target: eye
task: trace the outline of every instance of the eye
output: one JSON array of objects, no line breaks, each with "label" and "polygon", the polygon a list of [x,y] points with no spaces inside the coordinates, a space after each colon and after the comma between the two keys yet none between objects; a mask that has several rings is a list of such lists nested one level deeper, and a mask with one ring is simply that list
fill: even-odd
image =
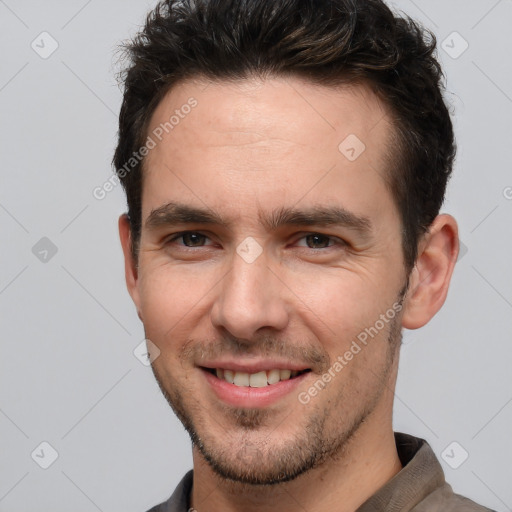
[{"label": "eye", "polygon": [[171,238],[166,241],[166,244],[170,244],[180,239],[183,241],[183,244],[178,244],[187,247],[201,247],[205,245],[204,241],[209,240],[207,236],[202,234],[198,232],[190,231],[175,234]]},{"label": "eye", "polygon": [[[311,249],[323,249],[331,247],[334,245],[347,245],[344,241],[338,238],[318,233],[311,233],[302,237],[297,241],[306,240],[306,246]],[[300,245],[303,247],[305,245]]]}]

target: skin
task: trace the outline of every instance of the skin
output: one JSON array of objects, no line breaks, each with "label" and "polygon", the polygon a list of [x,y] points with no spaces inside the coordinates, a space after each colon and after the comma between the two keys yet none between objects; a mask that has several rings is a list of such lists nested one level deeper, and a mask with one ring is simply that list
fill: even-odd
[{"label": "skin", "polygon": [[[401,470],[392,430],[392,410],[402,326],[413,330],[426,324],[443,305],[458,253],[457,223],[450,215],[439,215],[419,244],[419,256],[410,276],[404,269],[398,210],[384,182],[387,148],[393,128],[385,108],[366,86],[357,85],[337,89],[314,85],[297,78],[251,78],[243,82],[210,82],[198,79],[179,83],[165,96],[152,116],[148,134],[194,96],[199,104],[150,151],[145,161],[142,203],[143,224],[138,262],[130,254],[130,227],[126,214],[119,218],[119,231],[125,258],[126,283],[148,337],[161,352],[151,365],[162,391],[193,439],[194,481],[190,505],[200,512],[290,510],[354,510]],[[236,407],[223,403],[212,390],[199,366],[217,356],[248,363],[264,356],[281,358],[310,368],[295,391],[264,407]],[[372,222],[368,237],[345,226],[285,225],[273,230],[259,220],[284,206],[301,210],[314,207],[339,206]],[[307,405],[298,401],[297,394],[308,390],[350,347],[355,338],[399,302],[409,277],[409,288],[401,310]],[[148,227],[145,223],[152,211],[172,201],[213,211],[232,222],[229,226],[189,223]],[[367,148],[355,161],[349,161],[337,148],[349,134],[356,134]],[[237,253],[237,247],[249,236],[260,245],[262,253],[250,264]],[[198,233],[171,241],[172,235],[188,230]]]}]

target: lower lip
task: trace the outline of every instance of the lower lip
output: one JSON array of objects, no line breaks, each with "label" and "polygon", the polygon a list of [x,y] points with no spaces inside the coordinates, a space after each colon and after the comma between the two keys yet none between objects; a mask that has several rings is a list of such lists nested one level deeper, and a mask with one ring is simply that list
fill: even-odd
[{"label": "lower lip", "polygon": [[260,408],[268,406],[294,391],[305,378],[309,372],[304,373],[290,379],[281,381],[277,383],[258,388],[237,386],[217,377],[211,373],[205,370],[201,370],[209,384],[217,396],[219,398],[226,403],[237,407],[256,408]]}]

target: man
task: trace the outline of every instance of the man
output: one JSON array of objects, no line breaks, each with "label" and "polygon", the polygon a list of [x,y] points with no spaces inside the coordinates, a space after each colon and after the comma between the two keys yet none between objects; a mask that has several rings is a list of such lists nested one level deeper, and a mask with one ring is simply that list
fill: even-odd
[{"label": "man", "polygon": [[127,46],[130,62],[124,76],[125,87],[114,164],[127,194],[128,213],[118,219],[128,289],[145,329],[153,372],[167,400],[191,436],[194,466],[168,501],[152,511],[308,510],[365,511],[489,510],[452,492],[427,441],[392,431],[392,409],[401,340],[401,328],[416,329],[426,324],[444,304],[459,248],[456,220],[440,211],[455,152],[451,120],[442,97],[441,70],[434,56],[435,40],[411,20],[394,16],[380,0],[170,0],[160,3],[148,17],[144,30]]}]

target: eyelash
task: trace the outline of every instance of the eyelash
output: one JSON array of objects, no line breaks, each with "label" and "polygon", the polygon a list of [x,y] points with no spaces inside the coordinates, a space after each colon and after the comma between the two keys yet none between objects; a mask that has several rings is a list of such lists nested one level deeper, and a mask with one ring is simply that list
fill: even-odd
[{"label": "eyelash", "polygon": [[[316,248],[303,247],[309,249],[316,251],[323,249],[328,249],[335,246],[335,245],[346,246],[349,244],[340,238],[331,236],[316,232],[310,232],[304,234],[296,241],[304,239],[310,236],[317,236],[334,242],[333,244],[326,247],[320,248],[314,249]],[[190,234],[197,235],[209,239],[209,237],[200,232],[196,231],[183,231],[185,232],[176,233],[169,239],[165,243],[166,246],[185,236]],[[180,246],[187,249],[192,249],[206,247],[204,246],[198,246],[192,247],[184,245]]]}]

